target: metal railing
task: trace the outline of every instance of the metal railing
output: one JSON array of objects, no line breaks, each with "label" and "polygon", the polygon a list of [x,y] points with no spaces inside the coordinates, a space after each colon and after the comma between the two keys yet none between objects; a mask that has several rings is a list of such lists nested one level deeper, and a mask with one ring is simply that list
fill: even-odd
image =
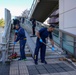
[{"label": "metal railing", "polygon": [[40,0],[33,0],[33,1],[29,14],[28,19],[29,17],[29,20],[32,15],[36,7]]},{"label": "metal railing", "polygon": [[[64,50],[68,53],[74,56],[75,58],[76,56],[76,35],[72,34],[62,30],[55,28],[53,34],[53,39],[55,43],[59,45],[60,48],[61,46],[62,50]],[[43,27],[48,27],[48,25],[45,25],[37,21],[36,22],[36,30],[38,30]],[[32,23],[28,20],[27,20],[29,24],[30,22],[31,27],[32,25]]]},{"label": "metal railing", "polygon": [[5,26],[3,35],[2,36],[2,43],[0,43],[0,50],[2,54],[1,53],[1,57],[0,61],[4,63],[6,60],[7,62],[8,54],[9,42],[10,37],[11,25],[11,21],[9,21],[8,25]]},{"label": "metal railing", "polygon": [[[60,29],[55,29],[59,34],[58,34],[58,37],[56,35],[53,35],[54,38],[54,40],[56,43],[59,44],[60,47],[69,53],[75,56],[76,57],[76,52],[75,52],[76,51],[75,48],[76,48],[75,46],[75,43],[76,43],[75,39],[76,39],[76,35],[70,34],[71,33],[65,32],[66,31],[60,30]],[[55,34],[55,33],[54,34]],[[58,42],[57,42],[58,41]]]}]

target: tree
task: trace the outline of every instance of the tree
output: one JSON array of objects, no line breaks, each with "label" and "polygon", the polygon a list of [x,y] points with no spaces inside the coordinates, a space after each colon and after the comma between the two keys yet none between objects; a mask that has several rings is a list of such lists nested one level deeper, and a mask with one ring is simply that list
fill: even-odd
[{"label": "tree", "polygon": [[3,17],[1,20],[0,18],[0,27],[4,27],[4,23],[5,24]]}]

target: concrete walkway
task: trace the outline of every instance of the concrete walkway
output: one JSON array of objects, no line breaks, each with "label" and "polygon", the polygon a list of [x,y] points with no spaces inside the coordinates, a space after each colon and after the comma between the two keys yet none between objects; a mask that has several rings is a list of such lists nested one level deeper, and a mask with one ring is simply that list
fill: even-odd
[{"label": "concrete walkway", "polygon": [[9,63],[5,63],[5,64],[0,63],[0,75],[9,75],[10,64]]},{"label": "concrete walkway", "polygon": [[10,65],[10,74],[8,75],[76,75],[76,69],[71,66],[70,64],[65,61],[60,61],[57,59],[47,59],[45,60],[49,63],[47,64],[46,65],[41,63],[39,59],[38,65],[35,65],[33,59],[31,58],[27,58],[27,61],[22,61],[24,60],[20,61],[12,61]]}]

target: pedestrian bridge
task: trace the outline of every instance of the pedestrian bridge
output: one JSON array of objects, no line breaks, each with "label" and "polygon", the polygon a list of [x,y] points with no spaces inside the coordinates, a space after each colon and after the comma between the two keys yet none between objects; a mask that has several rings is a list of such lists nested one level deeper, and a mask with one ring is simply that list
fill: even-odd
[{"label": "pedestrian bridge", "polygon": [[46,17],[49,17],[51,13],[52,15],[53,11],[56,11],[54,10],[58,9],[58,5],[59,1],[58,3],[59,0],[34,0],[30,10],[29,17],[28,15],[29,19],[34,18],[38,21],[43,22],[48,18]]},{"label": "pedestrian bridge", "polygon": [[[0,68],[0,75],[6,75],[4,74],[9,75],[75,75],[76,73],[76,63],[73,61],[76,61],[73,57],[76,57],[75,47],[75,43],[76,44],[74,40],[76,37],[76,36],[61,30],[57,29],[54,30],[53,35],[53,39],[55,43],[55,51],[53,51],[47,46],[46,53],[46,60],[48,64],[46,65],[41,63],[40,60],[40,56],[39,59],[38,65],[35,65],[33,59],[34,52],[35,48],[36,40],[37,37],[31,37],[32,33],[32,25],[31,21],[30,21],[27,19],[26,18],[24,23],[20,23],[20,25],[24,28],[26,32],[27,42],[25,48],[25,53],[27,57],[27,59],[25,62],[24,60],[18,61],[17,59],[9,60],[8,57],[12,52],[14,37],[14,33],[15,33],[13,29],[12,30],[11,19],[10,11],[8,10],[5,11],[8,13],[5,13],[6,17],[5,19],[6,23],[4,31],[2,38],[2,43],[0,43],[0,53],[1,51],[0,55],[1,59],[0,60],[2,63],[2,65],[0,62],[1,67]],[[36,29],[36,33],[40,28],[45,27],[47,27],[47,25],[45,25],[42,23],[38,21],[37,22]],[[18,54],[18,57],[20,57],[19,46],[19,42],[18,42],[15,47],[15,52],[19,53]],[[47,45],[49,45],[51,48],[51,44],[49,40],[47,40]],[[11,63],[7,64],[7,62],[8,61]]]}]

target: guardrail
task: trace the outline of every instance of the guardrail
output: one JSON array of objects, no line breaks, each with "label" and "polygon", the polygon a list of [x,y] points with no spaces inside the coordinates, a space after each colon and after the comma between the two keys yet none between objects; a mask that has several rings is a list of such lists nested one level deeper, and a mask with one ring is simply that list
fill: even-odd
[{"label": "guardrail", "polygon": [[11,20],[7,26],[5,26],[4,32],[2,36],[2,43],[0,43],[0,47],[1,45],[0,50],[2,54],[0,61],[4,63],[6,60],[7,62],[8,53],[9,41],[11,28]]},{"label": "guardrail", "polygon": [[33,0],[33,2],[29,13],[28,18],[30,19],[36,7],[40,0]]},{"label": "guardrail", "polygon": [[[60,48],[61,46],[62,50],[65,50],[67,54],[68,53],[72,55],[76,58],[76,35],[72,34],[62,30],[55,28],[53,34],[53,39],[55,43],[59,45]],[[36,29],[38,30],[43,27],[48,27],[48,25],[43,24],[37,21],[36,22]],[[27,20],[29,24],[30,22],[31,27],[32,25],[32,23],[28,20]]]},{"label": "guardrail", "polygon": [[[67,52],[76,57],[76,35],[74,35],[59,29],[55,29],[56,32],[57,30],[58,34],[57,35],[59,36],[53,35],[54,36],[54,40],[58,45],[59,43],[59,46]],[[55,32],[54,34],[56,34]]]}]

